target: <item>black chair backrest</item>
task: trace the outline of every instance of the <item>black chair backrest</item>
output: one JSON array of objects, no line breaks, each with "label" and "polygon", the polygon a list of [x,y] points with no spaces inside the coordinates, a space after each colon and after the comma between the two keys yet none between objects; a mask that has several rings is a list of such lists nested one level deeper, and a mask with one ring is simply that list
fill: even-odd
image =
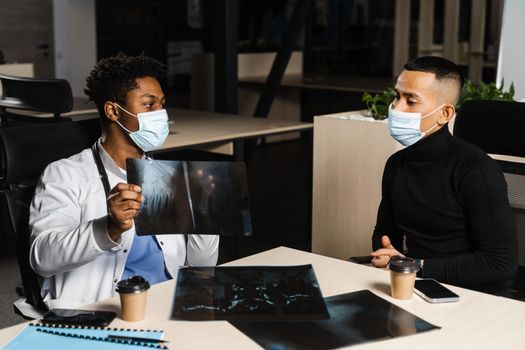
[{"label": "black chair backrest", "polygon": [[41,124],[12,128],[0,128],[0,147],[2,171],[0,177],[0,183],[2,187],[0,191],[4,211],[3,214],[7,221],[6,227],[12,235],[16,246],[18,262],[22,278],[26,300],[30,304],[41,309],[46,309],[40,294],[40,287],[39,278],[30,267],[29,258],[30,238],[29,225],[29,208],[35,188],[36,181],[46,166],[53,161],[71,156],[92,145],[101,134],[99,119],[89,119],[84,121],[53,124]]},{"label": "black chair backrest", "polygon": [[71,112],[73,105],[73,100],[71,88],[69,82],[63,79],[40,79],[0,75],[0,79],[2,86],[2,98],[0,101],[0,106],[8,108],[29,110],[53,113],[62,113]]},{"label": "black chair backrest", "polygon": [[[61,79],[40,79],[0,75],[0,80],[2,87],[2,95],[0,101],[0,113],[3,127],[10,126],[9,120],[18,121],[18,124],[37,123],[43,123],[61,121],[60,114],[72,111],[73,105],[73,99],[70,85],[67,80]],[[12,110],[21,110],[34,111],[44,113],[52,113],[55,118],[50,118],[30,116],[13,112]]]},{"label": "black chair backrest", "polygon": [[12,128],[0,129],[0,137],[1,167],[0,180],[5,183],[14,184],[24,180],[37,178],[48,164],[56,160],[70,156],[85,148],[90,147],[101,134],[100,123],[99,119],[90,119],[82,121],[53,124],[42,124]]},{"label": "black chair backrest", "polygon": [[[480,147],[487,153],[525,158],[525,103],[506,101],[479,101],[467,101],[462,107],[458,114],[454,126],[454,135]],[[497,160],[502,168],[507,184],[509,202],[512,209],[517,231],[518,243],[518,273],[514,282],[515,298],[525,299],[525,163]]]},{"label": "black chair backrest", "polygon": [[459,111],[454,124],[454,135],[476,145],[485,151],[486,153],[525,157],[525,137],[523,137],[525,128],[525,103],[510,101],[471,100],[464,103]]}]

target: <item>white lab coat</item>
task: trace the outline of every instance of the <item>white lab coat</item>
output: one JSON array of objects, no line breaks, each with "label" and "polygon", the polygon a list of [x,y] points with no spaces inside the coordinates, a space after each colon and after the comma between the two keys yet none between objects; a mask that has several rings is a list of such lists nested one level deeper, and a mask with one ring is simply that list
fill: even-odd
[{"label": "white lab coat", "polygon": [[[115,242],[110,239],[106,232],[107,209],[104,189],[90,148],[71,157],[54,162],[45,169],[37,186],[30,210],[30,226],[31,238],[30,261],[32,267],[37,273],[45,278],[41,293],[48,308],[72,308],[114,296],[115,283],[119,281],[122,275],[135,233],[134,227],[122,234],[120,241]],[[167,270],[175,279],[179,267],[186,264],[192,266],[211,266],[217,264],[219,236],[206,235],[189,235],[187,244],[183,235],[157,235],[157,239],[163,252]],[[99,144],[100,155],[108,176],[111,189],[119,182],[126,182],[126,175]]]}]

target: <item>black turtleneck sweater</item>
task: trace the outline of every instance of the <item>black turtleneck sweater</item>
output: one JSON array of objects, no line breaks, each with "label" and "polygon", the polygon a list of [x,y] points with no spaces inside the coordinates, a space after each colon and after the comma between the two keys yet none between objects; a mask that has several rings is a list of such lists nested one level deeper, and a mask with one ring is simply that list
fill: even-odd
[{"label": "black turtleneck sweater", "polygon": [[382,185],[382,197],[372,241],[374,250],[381,248],[381,235],[388,235],[395,249],[402,251],[404,237],[408,256],[424,260],[423,277],[436,279],[442,282],[486,292],[497,293],[509,287],[516,271],[517,261],[517,241],[513,217],[508,201],[506,183],[499,165],[479,148],[451,135],[447,126],[391,156],[385,166]]}]

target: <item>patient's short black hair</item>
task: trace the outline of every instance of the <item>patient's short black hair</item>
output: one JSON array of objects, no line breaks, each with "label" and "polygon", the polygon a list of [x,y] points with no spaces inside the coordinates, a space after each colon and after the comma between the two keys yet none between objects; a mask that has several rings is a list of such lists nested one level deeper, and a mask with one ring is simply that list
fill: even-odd
[{"label": "patient's short black hair", "polygon": [[408,71],[417,71],[431,73],[435,74],[436,80],[440,81],[451,80],[456,82],[458,87],[458,94],[460,93],[464,84],[464,77],[459,67],[453,62],[445,58],[433,56],[423,56],[414,59],[408,62],[404,65],[404,69]]},{"label": "patient's short black hair", "polygon": [[116,55],[108,58],[104,58],[99,61],[86,79],[87,84],[84,92],[96,105],[102,120],[105,120],[104,103],[108,101],[116,102],[123,106],[127,103],[126,99],[128,92],[137,87],[136,79],[146,77],[154,77],[162,84],[165,79],[166,72],[163,64],[153,58],[144,55],[136,56],[129,56],[121,52]]}]

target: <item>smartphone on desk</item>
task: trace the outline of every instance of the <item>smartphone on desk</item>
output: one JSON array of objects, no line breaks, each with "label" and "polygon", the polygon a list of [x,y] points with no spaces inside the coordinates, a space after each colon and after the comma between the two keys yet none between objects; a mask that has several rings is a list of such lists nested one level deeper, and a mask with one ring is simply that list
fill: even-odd
[{"label": "smartphone on desk", "polygon": [[454,302],[459,301],[459,296],[448,289],[435,280],[431,279],[423,279],[415,281],[414,293],[418,295],[428,302],[433,303],[439,303]]},{"label": "smartphone on desk", "polygon": [[109,311],[78,310],[76,309],[52,309],[44,315],[41,321],[45,323],[64,324],[82,326],[103,327],[108,326],[111,321],[118,315],[115,312]]}]

